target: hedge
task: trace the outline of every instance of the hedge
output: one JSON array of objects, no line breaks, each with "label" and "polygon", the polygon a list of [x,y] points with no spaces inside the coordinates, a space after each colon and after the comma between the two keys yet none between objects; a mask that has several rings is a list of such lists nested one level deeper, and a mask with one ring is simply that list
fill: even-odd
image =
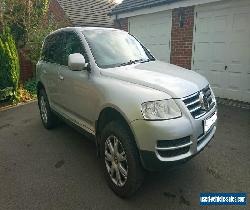
[{"label": "hedge", "polygon": [[10,96],[11,96],[14,101],[17,97],[17,92],[20,73],[20,67],[18,54],[15,42],[13,37],[11,34],[10,30],[7,26],[6,28],[4,28],[0,34],[0,101],[5,99]]}]

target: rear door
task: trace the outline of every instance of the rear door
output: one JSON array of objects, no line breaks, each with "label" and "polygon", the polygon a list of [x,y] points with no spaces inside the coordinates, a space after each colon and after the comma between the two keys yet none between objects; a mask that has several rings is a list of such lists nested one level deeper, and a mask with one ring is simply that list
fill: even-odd
[{"label": "rear door", "polygon": [[43,50],[41,59],[42,59],[41,63],[42,75],[42,82],[44,83],[45,87],[50,103],[51,107],[60,105],[59,104],[59,95],[58,76],[58,72],[61,67],[61,51],[62,35],[61,33],[57,33],[50,36],[46,39]]}]

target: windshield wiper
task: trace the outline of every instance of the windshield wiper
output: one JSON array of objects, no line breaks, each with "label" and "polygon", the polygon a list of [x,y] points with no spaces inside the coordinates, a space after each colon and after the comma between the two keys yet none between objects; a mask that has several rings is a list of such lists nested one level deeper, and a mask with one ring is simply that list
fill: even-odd
[{"label": "windshield wiper", "polygon": [[138,59],[136,60],[131,60],[127,62],[121,64],[118,66],[124,66],[138,63],[143,63],[151,61],[150,59],[145,59],[147,60],[142,59]]},{"label": "windshield wiper", "polygon": [[131,60],[127,62],[125,62],[120,64],[119,66],[124,66],[128,65],[135,64],[135,61]]},{"label": "windshield wiper", "polygon": [[151,59],[148,59],[140,61],[140,63],[144,63],[152,61]]}]

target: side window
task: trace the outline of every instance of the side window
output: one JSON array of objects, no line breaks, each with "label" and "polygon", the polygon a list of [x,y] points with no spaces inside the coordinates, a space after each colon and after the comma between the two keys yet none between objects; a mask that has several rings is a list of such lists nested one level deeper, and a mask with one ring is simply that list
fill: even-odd
[{"label": "side window", "polygon": [[46,50],[48,47],[47,41],[48,37],[45,41],[44,39],[43,47],[41,53],[41,60],[46,61],[46,51],[48,50]]},{"label": "side window", "polygon": [[64,65],[68,65],[68,56],[71,54],[78,53],[82,54],[85,58],[87,61],[87,58],[85,50],[79,38],[76,34],[72,32],[68,32],[67,34],[66,32],[64,51],[63,55],[64,55],[63,61]]},{"label": "side window", "polygon": [[44,47],[42,53],[42,60],[52,63],[62,64],[62,52],[63,34],[55,34],[50,36],[45,40]]},{"label": "side window", "polygon": [[50,48],[52,44],[52,36],[50,36],[45,39],[42,51],[41,59],[44,61],[49,62]]},{"label": "side window", "polygon": [[53,56],[53,61],[58,64],[63,65],[64,65],[63,61],[63,57],[62,57],[64,49],[63,47],[64,45],[64,34],[62,33],[60,33],[56,35],[56,40],[55,38],[53,49],[52,51],[54,55]]}]

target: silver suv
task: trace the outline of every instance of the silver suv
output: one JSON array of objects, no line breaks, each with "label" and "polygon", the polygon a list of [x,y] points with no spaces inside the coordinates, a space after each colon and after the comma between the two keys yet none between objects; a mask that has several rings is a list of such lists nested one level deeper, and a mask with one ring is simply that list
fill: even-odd
[{"label": "silver suv", "polygon": [[71,27],[58,30],[47,36],[44,43],[40,60],[37,65],[37,87],[38,101],[42,122],[47,129],[51,129],[56,123],[56,119],[61,118],[75,127],[94,137],[94,138],[105,176],[110,187],[118,196],[125,197],[132,195],[139,187],[143,180],[145,170],[156,170],[171,164],[188,160],[203,149],[213,137],[216,129],[217,111],[215,97],[207,80],[202,76],[192,71],[173,65],[156,60],[150,52],[134,37],[123,31],[115,29],[85,27]]}]

